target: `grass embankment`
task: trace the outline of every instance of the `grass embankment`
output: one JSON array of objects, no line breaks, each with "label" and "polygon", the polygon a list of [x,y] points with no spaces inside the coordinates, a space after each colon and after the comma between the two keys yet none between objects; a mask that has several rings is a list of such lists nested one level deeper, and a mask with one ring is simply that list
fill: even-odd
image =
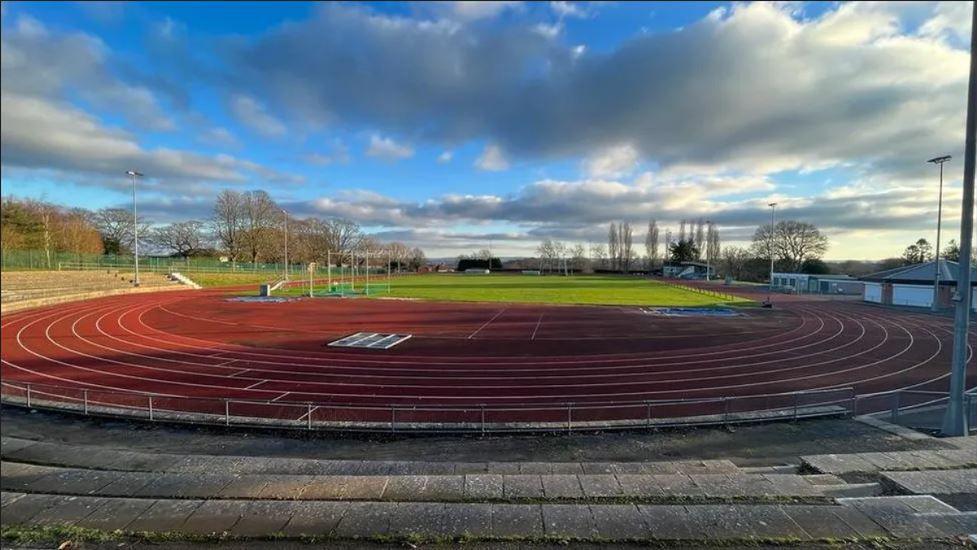
[{"label": "grass embankment", "polygon": [[196,273],[194,272],[184,273],[185,276],[203,287],[212,287],[250,285],[255,285],[255,290],[257,290],[257,285],[276,281],[282,278],[282,273],[277,273],[265,271],[259,271],[257,272],[215,273],[203,272]]},{"label": "grass embankment", "polygon": [[562,304],[625,305],[689,307],[702,307],[722,305],[751,305],[749,300],[733,297],[722,297],[665,284],[642,277],[591,275],[561,276],[541,276],[514,274],[471,275],[456,273],[399,276],[392,279],[390,293],[376,294],[380,297],[393,297],[448,301],[475,301]]}]

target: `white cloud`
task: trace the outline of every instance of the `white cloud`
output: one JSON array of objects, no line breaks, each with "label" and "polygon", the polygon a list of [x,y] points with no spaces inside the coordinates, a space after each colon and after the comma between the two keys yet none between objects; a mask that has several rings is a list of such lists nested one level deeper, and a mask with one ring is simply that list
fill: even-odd
[{"label": "white cloud", "polygon": [[475,166],[481,170],[492,171],[503,171],[509,168],[509,164],[500,147],[496,145],[492,144],[486,146],[483,150],[482,154],[475,160]]},{"label": "white cloud", "polygon": [[373,134],[370,139],[369,147],[366,152],[367,156],[379,158],[386,160],[398,160],[414,156],[414,151],[410,146],[398,143],[389,137],[384,137],[377,134]]},{"label": "white cloud", "polygon": [[438,2],[434,5],[443,5],[449,15],[454,18],[463,21],[473,21],[493,18],[508,10],[520,9],[524,3],[520,1],[499,1],[487,0],[473,1],[461,0],[463,1],[443,2]]},{"label": "white cloud", "polygon": [[445,164],[450,163],[453,159],[453,151],[449,150],[444,150],[437,158],[437,162],[440,164]]},{"label": "white cloud", "polygon": [[312,153],[305,155],[304,159],[307,163],[319,166],[325,166],[333,164],[347,164],[351,159],[349,149],[343,141],[337,138],[333,141],[329,150],[327,153]]},{"label": "white cloud", "polygon": [[636,148],[629,143],[610,147],[586,159],[584,165],[586,173],[591,177],[620,177],[632,173],[637,166],[640,155]]},{"label": "white cloud", "polygon": [[267,137],[280,137],[286,133],[286,126],[279,119],[268,113],[264,105],[252,97],[242,94],[235,94],[230,99],[229,105],[231,111],[240,122],[258,133]]},{"label": "white cloud", "polygon": [[571,17],[578,18],[585,18],[589,16],[589,14],[586,10],[576,3],[567,1],[551,1],[550,6],[555,15],[561,18]]},{"label": "white cloud", "polygon": [[238,147],[240,143],[234,134],[228,129],[221,127],[216,127],[203,131],[200,135],[200,140],[206,144],[217,147]]},{"label": "white cloud", "polygon": [[562,31],[563,27],[562,23],[557,22],[552,24],[546,23],[539,23],[533,27],[535,32],[549,39],[556,38]]}]

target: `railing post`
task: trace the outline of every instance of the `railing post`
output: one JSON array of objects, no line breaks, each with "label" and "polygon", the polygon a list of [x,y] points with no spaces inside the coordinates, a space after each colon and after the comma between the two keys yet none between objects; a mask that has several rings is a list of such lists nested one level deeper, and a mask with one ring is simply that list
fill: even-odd
[{"label": "railing post", "polygon": [[729,413],[729,397],[723,397],[723,422],[724,424],[728,423]]},{"label": "railing post", "polygon": [[390,424],[391,428],[391,432],[396,432],[396,408],[395,406],[391,406],[391,419]]},{"label": "railing post", "polygon": [[29,409],[31,406],[31,388],[30,384],[26,384],[26,404]]},{"label": "railing post", "polygon": [[307,429],[310,430],[312,429],[312,414],[313,410],[311,401],[307,405]]},{"label": "railing post", "polygon": [[149,418],[152,422],[154,420],[153,401],[153,396],[149,394],[148,399],[148,404]]},{"label": "railing post", "polygon": [[225,425],[229,427],[229,417],[230,419],[229,410],[229,400],[225,399],[224,398],[225,412]]},{"label": "railing post", "polygon": [[793,420],[797,421],[798,415],[798,408],[799,394],[798,392],[794,392],[793,397]]},{"label": "railing post", "polygon": [[83,389],[83,398],[84,414],[86,415],[90,414],[89,413],[88,389]]},{"label": "railing post", "polygon": [[651,426],[652,412],[652,405],[650,401],[646,402],[646,426],[649,427]]},{"label": "railing post", "polygon": [[481,406],[480,404],[480,416],[481,428],[481,432],[484,436],[486,430],[485,417],[485,407],[483,403]]},{"label": "railing post", "polygon": [[901,391],[897,391],[893,393],[893,396],[890,414],[891,415],[890,419],[892,423],[897,423],[899,414]]},{"label": "railing post", "polygon": [[567,406],[567,430],[570,431],[572,430],[572,417],[573,403],[568,403]]}]

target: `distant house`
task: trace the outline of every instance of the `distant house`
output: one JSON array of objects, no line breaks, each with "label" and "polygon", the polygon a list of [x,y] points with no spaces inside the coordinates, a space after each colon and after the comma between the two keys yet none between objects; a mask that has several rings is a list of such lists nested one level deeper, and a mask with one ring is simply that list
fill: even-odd
[{"label": "distant house", "polygon": [[787,272],[773,272],[772,288],[794,293],[809,294],[833,294],[856,295],[863,293],[864,282],[846,275],[820,274],[810,274]]},{"label": "distant house", "polygon": [[[960,266],[957,262],[940,260],[938,264],[935,261],[899,267],[871,274],[861,278],[864,283],[863,301],[883,304],[922,307],[932,307],[934,276],[938,265],[940,270],[940,286],[938,294],[938,307],[953,307],[953,296],[956,290]],[[977,286],[977,272],[971,267],[971,293]]]},{"label": "distant house", "polygon": [[690,261],[686,262],[671,262],[665,263],[662,269],[663,276],[667,278],[690,279],[706,279],[708,269],[709,277],[715,277],[715,268],[710,266],[703,262]]}]

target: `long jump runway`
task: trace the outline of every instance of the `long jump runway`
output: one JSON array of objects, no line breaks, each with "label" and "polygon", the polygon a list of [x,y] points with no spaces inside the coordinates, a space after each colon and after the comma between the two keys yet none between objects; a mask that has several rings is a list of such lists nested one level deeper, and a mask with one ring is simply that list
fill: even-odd
[{"label": "long jump runway", "polygon": [[[221,292],[199,291],[121,296],[68,304],[2,316],[1,371],[6,394],[30,384],[37,394],[76,401],[81,391],[94,402],[138,405],[150,393],[160,409],[219,414],[216,404],[233,399],[240,415],[272,418],[383,422],[394,406],[422,421],[467,422],[487,408],[501,421],[560,421],[569,402],[577,406],[576,420],[604,420],[653,414],[635,403],[650,400],[657,404],[656,416],[710,414],[716,398],[735,398],[745,409],[783,406],[783,400],[770,395],[801,391],[852,389],[856,396],[900,389],[938,392],[947,390],[952,338],[950,318],[883,308],[855,302],[783,296],[774,309],[745,308],[735,317],[660,315],[646,308],[456,303],[371,299],[299,299],[278,303],[234,302]],[[411,338],[388,350],[334,348],[326,344],[358,332],[412,334]],[[972,357],[968,367],[968,388],[977,385]]]}]

